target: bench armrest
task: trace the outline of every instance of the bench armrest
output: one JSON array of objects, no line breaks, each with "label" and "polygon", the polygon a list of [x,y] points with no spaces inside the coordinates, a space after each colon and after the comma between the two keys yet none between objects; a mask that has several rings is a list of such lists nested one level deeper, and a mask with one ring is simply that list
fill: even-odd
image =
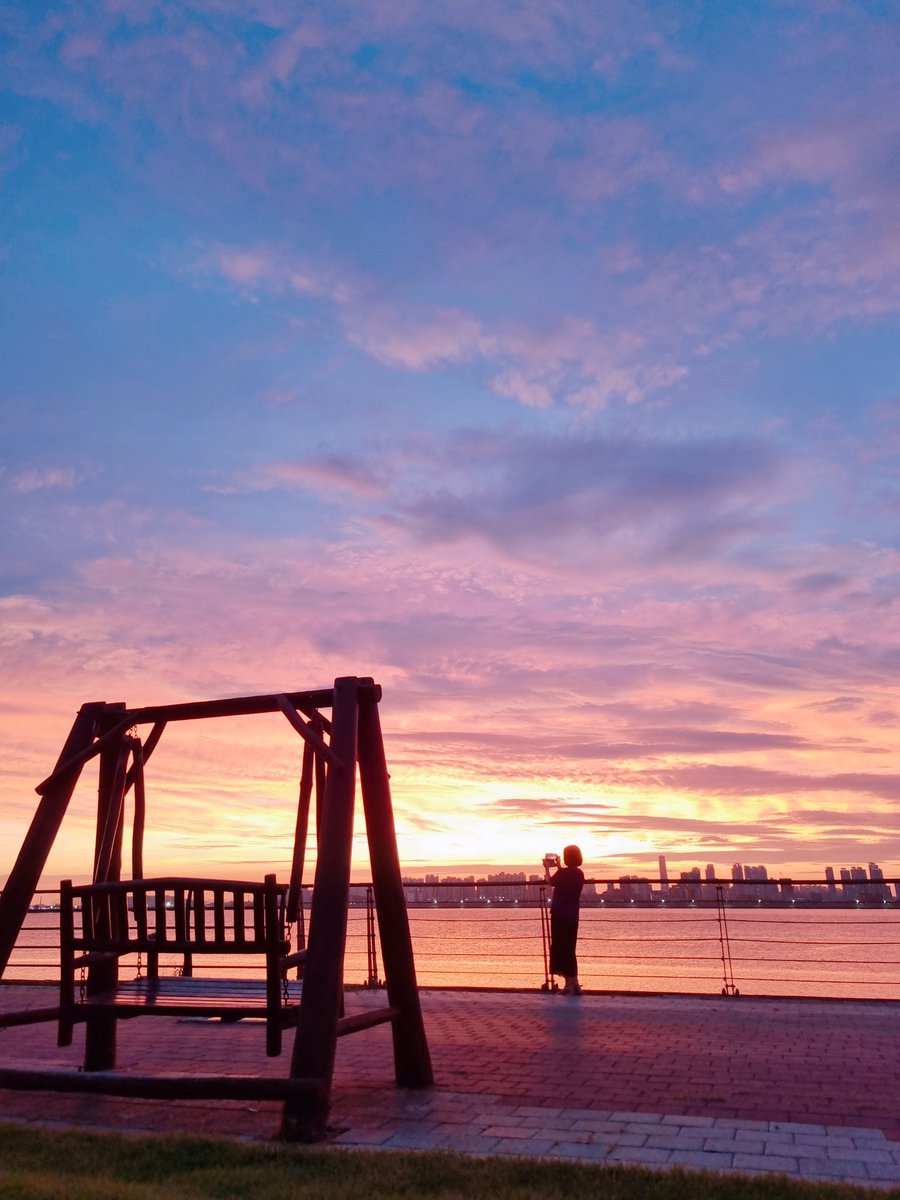
[{"label": "bench armrest", "polygon": [[72,964],[73,969],[77,969],[110,963],[118,960],[120,954],[113,951],[92,951],[76,957],[72,960]]},{"label": "bench armrest", "polygon": [[302,965],[306,960],[308,952],[304,949],[296,952],[292,954],[283,956],[280,960],[280,967],[282,974],[294,967]]}]

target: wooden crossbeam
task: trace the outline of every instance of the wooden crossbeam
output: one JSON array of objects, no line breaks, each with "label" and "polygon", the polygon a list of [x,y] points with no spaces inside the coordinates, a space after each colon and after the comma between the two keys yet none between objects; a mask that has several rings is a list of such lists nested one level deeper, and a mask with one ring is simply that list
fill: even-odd
[{"label": "wooden crossbeam", "polygon": [[[278,699],[280,694],[263,695],[206,701],[180,703],[142,707],[128,710],[126,714],[130,723],[139,725],[164,721],[180,721],[235,716],[255,715],[279,711]],[[286,693],[287,698],[294,707],[310,717],[320,708],[333,708],[334,687],[323,689]],[[381,700],[381,688],[379,684],[365,683],[361,686],[370,694],[376,703]]]},{"label": "wooden crossbeam", "polygon": [[309,1079],[185,1074],[161,1075],[127,1075],[109,1071],[87,1071],[33,1070],[6,1068],[0,1070],[0,1089],[75,1092],[141,1097],[155,1099],[204,1100],[227,1099],[264,1099],[281,1100],[318,1094],[322,1088],[319,1081]]},{"label": "wooden crossbeam", "polygon": [[[39,795],[43,796],[51,786],[57,782],[59,778],[76,768],[81,768],[87,762],[99,754],[109,746],[117,742],[120,737],[133,723],[128,717],[118,721],[97,740],[57,766],[53,773],[35,787],[35,792]],[[121,715],[121,708],[115,709],[116,715]]]},{"label": "wooden crossbeam", "polygon": [[340,766],[340,760],[334,752],[319,736],[312,727],[302,720],[296,709],[285,694],[275,697],[279,708],[291,725],[310,746],[332,766]]}]

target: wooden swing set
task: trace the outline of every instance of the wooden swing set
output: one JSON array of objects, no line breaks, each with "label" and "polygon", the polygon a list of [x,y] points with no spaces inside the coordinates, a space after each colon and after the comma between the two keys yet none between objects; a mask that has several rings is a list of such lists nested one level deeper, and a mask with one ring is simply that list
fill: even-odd
[{"label": "wooden swing set", "polygon": [[[2,1026],[57,1020],[60,1046],[70,1044],[76,1024],[86,1025],[84,1070],[80,1072],[0,1068],[0,1087],[189,1099],[283,1099],[282,1138],[312,1142],[326,1137],[337,1037],[390,1021],[397,1086],[426,1087],[434,1081],[419,999],[378,708],[382,690],[371,678],[343,677],[328,689],[128,709],[124,703],[93,702],[81,706],[53,773],[36,788],[41,800],[0,899],[0,980],[4,972],[85,763],[99,758],[98,806],[92,884],[61,884],[60,920],[61,973],[59,1007],[4,1015]],[[146,807],[144,767],[170,722],[281,712],[304,741],[291,877],[280,885],[272,874],[262,882],[175,877],[143,878],[143,841]],[[251,1016],[265,1019],[267,1054],[280,1054],[283,1029],[296,1029],[288,1077],[116,1073],[116,1026],[121,1018],[189,1014],[236,1020]],[[343,982],[357,765],[365,819],[388,1005],[349,1016],[343,1012]],[[264,981],[194,977],[194,959],[203,956],[257,956],[265,970]],[[318,850],[306,938],[301,921],[296,949],[290,933],[302,914],[301,892],[311,803],[314,794]],[[132,878],[122,879],[126,796],[133,791]],[[160,975],[159,955],[181,957],[177,976]],[[120,980],[120,959],[137,955],[137,979]],[[143,743],[137,730],[149,724],[151,731]]]}]

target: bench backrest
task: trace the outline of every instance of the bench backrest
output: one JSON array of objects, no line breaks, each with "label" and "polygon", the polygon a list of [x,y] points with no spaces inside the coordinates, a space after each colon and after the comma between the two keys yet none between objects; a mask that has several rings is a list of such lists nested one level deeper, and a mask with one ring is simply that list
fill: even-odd
[{"label": "bench backrest", "polygon": [[85,952],[215,954],[283,953],[287,947],[285,924],[287,884],[278,884],[272,874],[263,883],[172,877],[73,886],[69,880],[61,883],[61,922],[64,940],[70,940],[72,950]]}]

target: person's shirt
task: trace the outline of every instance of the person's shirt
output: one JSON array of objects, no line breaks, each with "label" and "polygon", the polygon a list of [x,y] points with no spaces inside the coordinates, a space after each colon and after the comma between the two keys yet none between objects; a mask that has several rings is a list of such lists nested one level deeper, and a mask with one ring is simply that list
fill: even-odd
[{"label": "person's shirt", "polygon": [[578,921],[580,896],[584,883],[584,874],[579,867],[561,866],[549,879],[553,892],[551,899],[551,911],[553,915],[566,920]]}]

